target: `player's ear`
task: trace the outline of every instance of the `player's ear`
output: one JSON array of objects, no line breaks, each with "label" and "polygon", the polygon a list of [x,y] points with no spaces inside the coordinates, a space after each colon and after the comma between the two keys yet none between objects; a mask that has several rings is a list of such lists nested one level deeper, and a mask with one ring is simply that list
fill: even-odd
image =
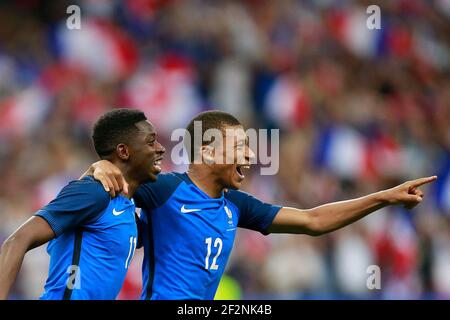
[{"label": "player's ear", "polygon": [[214,151],[214,147],[210,145],[206,145],[201,147],[201,152],[203,161],[207,164],[213,164],[214,162],[214,157],[215,153]]},{"label": "player's ear", "polygon": [[121,143],[116,146],[116,152],[118,157],[123,160],[128,160],[130,155],[129,149],[127,145],[122,143]]}]

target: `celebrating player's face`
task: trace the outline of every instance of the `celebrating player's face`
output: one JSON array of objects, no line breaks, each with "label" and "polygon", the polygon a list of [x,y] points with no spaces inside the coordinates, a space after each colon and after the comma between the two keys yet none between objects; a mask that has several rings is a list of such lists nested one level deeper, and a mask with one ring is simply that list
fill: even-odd
[{"label": "celebrating player's face", "polygon": [[214,143],[214,168],[217,173],[224,188],[229,188],[238,189],[240,188],[245,177],[244,170],[250,168],[250,162],[255,156],[254,152],[248,147],[248,138],[242,126],[231,126],[224,129],[223,140],[218,143]]},{"label": "celebrating player's face", "polygon": [[[165,148],[157,141],[157,134],[152,124],[147,121],[142,121],[135,124],[140,132],[136,137],[132,146],[133,154],[131,158],[132,164],[138,177],[144,181],[148,180],[153,181],[157,180],[157,176],[161,171],[161,161],[165,152]],[[145,179],[141,178],[145,177]]]}]

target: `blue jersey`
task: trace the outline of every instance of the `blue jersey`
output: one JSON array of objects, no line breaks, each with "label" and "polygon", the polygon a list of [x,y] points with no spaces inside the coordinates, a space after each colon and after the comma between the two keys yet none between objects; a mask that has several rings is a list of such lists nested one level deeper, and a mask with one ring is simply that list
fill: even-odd
[{"label": "blue jersey", "polygon": [[142,240],[144,245],[143,286],[142,299],[213,299],[233,247],[237,226],[259,231],[264,235],[281,207],[264,203],[244,192],[233,190],[223,193],[220,198],[212,198],[197,187],[189,178],[187,174],[168,173],[159,175],[157,182],[141,185],[134,198],[137,206],[142,208],[141,215]]},{"label": "blue jersey", "polygon": [[115,299],[121,288],[129,265],[133,257],[137,242],[137,229],[135,215],[135,206],[133,202],[123,196],[119,196],[112,199],[104,190],[102,185],[91,177],[86,177],[81,180],[73,181],[63,188],[56,198],[35,214],[45,219],[56,234],[56,238],[50,241],[47,248],[50,258],[50,264],[49,273],[41,299],[59,300],[64,299],[92,299],[96,300]]}]

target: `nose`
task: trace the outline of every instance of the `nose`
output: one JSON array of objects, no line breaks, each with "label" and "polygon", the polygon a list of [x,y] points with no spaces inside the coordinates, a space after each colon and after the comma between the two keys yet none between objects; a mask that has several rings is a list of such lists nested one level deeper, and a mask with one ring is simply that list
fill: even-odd
[{"label": "nose", "polygon": [[247,156],[248,160],[252,160],[255,159],[256,156],[252,149],[249,147],[247,147]]},{"label": "nose", "polygon": [[165,153],[166,151],[166,150],[162,144],[158,142],[157,147],[157,153],[160,153],[161,155]]}]

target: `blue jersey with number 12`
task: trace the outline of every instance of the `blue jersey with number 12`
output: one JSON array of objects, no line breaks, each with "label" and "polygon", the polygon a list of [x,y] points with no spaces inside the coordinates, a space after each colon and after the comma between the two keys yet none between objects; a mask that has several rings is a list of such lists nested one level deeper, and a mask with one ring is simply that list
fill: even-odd
[{"label": "blue jersey with number 12", "polygon": [[211,198],[196,186],[189,178],[187,174],[168,173],[159,175],[157,182],[141,185],[134,197],[137,206],[142,208],[141,215],[141,228],[144,251],[142,299],[213,299],[231,252],[236,233],[236,228],[241,227],[259,231],[265,235],[280,207],[264,203],[244,192],[233,190],[223,193],[220,198]]}]

